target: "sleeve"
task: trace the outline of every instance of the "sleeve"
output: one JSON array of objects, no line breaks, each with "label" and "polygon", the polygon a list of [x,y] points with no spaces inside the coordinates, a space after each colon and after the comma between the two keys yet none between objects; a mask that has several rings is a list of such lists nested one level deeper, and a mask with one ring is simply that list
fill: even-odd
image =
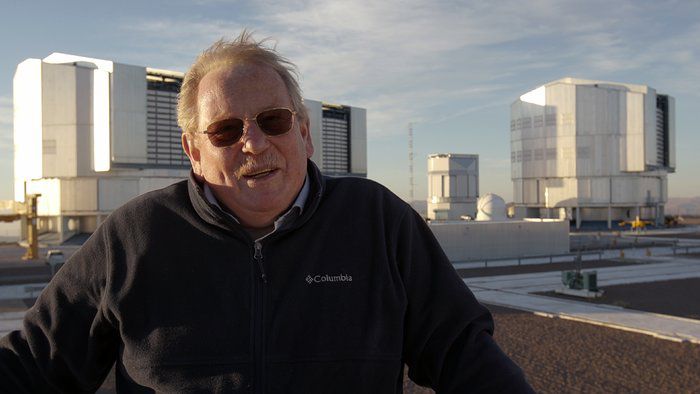
[{"label": "sleeve", "polygon": [[403,217],[399,230],[397,245],[397,257],[408,300],[404,332],[404,360],[409,369],[409,377],[418,384],[431,387],[439,393],[493,392],[526,393],[533,392],[520,369],[498,346],[492,338],[494,326],[492,317],[487,309],[479,303],[452,266],[428,226],[416,212],[410,209]]},{"label": "sleeve", "polygon": [[76,253],[64,264],[25,315],[22,330],[12,332],[0,339],[0,392],[14,393],[37,392],[93,392],[99,388],[116,359],[118,340],[114,326],[110,324],[103,295],[107,279],[105,267],[109,252],[104,241],[104,225],[102,225]]}]

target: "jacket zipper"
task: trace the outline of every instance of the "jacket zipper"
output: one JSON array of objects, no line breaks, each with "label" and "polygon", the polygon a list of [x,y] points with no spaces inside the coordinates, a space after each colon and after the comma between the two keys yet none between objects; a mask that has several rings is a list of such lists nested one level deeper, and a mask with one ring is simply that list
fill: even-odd
[{"label": "jacket zipper", "polygon": [[262,243],[256,240],[254,244],[254,258],[260,270],[260,275],[261,281],[255,285],[256,292],[257,306],[255,313],[255,321],[256,321],[254,334],[255,342],[255,365],[256,373],[255,392],[261,393],[265,392],[264,384],[265,380],[264,374],[265,356],[265,347],[264,302],[265,284],[267,284],[267,280],[264,268],[262,250]]},{"label": "jacket zipper", "polygon": [[262,249],[262,245],[260,241],[255,241],[254,248],[254,258],[257,262],[260,270],[261,276],[263,283],[267,283],[267,281],[263,263],[263,258],[261,250]]}]

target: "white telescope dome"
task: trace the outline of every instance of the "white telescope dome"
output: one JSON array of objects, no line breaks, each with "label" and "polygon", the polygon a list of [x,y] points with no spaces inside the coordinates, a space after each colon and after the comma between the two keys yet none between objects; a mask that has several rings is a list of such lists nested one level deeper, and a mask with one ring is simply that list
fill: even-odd
[{"label": "white telescope dome", "polygon": [[507,220],[506,211],[506,205],[504,199],[494,193],[488,193],[478,199],[477,208],[478,210],[476,219],[478,221]]}]

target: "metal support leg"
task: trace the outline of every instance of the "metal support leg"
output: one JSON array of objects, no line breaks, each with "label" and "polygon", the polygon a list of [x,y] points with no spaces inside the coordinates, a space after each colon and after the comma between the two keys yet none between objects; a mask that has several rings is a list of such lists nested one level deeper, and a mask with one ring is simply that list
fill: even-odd
[{"label": "metal support leg", "polygon": [[580,208],[578,207],[576,207],[576,228],[577,230],[580,229],[581,223],[581,219]]}]

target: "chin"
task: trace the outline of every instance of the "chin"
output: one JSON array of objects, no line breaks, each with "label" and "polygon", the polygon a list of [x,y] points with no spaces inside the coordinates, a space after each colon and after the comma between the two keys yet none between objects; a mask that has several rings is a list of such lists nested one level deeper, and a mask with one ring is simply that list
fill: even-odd
[{"label": "chin", "polygon": [[293,202],[294,196],[289,197],[289,192],[280,190],[269,190],[263,191],[261,190],[250,193],[250,198],[248,198],[248,205],[251,210],[263,212],[276,211],[284,211]]}]

